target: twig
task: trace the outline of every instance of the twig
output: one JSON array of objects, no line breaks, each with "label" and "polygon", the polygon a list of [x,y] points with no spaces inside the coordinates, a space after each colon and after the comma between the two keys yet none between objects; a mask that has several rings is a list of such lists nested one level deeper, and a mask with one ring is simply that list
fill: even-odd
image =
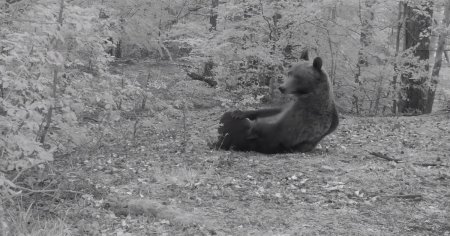
[{"label": "twig", "polygon": [[413,163],[413,165],[416,165],[426,167],[449,167],[448,165],[437,163]]},{"label": "twig", "polygon": [[195,80],[202,81],[206,83],[211,87],[216,87],[218,82],[210,78],[191,72],[190,72],[186,74],[193,80]]},{"label": "twig", "polygon": [[61,191],[59,192],[64,192],[78,194],[85,194],[85,193],[77,191],[69,190],[52,189],[48,190],[42,189],[44,190],[35,190],[19,186],[15,185],[17,186],[11,186],[11,187],[26,191],[33,193],[43,193],[56,192]]},{"label": "twig", "polygon": [[22,168],[17,174],[17,175],[10,181],[14,183],[23,173],[24,172],[27,170],[29,170],[34,167],[43,163],[36,163],[27,168]]},{"label": "twig", "polygon": [[379,197],[393,198],[397,198],[406,199],[415,200],[420,201],[418,200],[423,200],[423,196],[419,194],[410,194],[406,195],[384,195]]},{"label": "twig", "polygon": [[137,130],[139,122],[140,121],[139,118],[137,118],[134,124],[133,129],[133,139],[132,137],[133,142],[134,142],[136,138],[136,134],[138,129]]},{"label": "twig", "polygon": [[17,175],[10,181],[14,183],[23,173],[24,171],[30,169],[28,168],[22,168],[17,174]]},{"label": "twig", "polygon": [[187,121],[187,106],[185,101],[183,101],[182,108],[182,112],[183,118],[182,116],[183,128],[183,153],[186,153],[187,147],[188,138]]},{"label": "twig", "polygon": [[[388,161],[394,161],[395,163],[399,163],[403,162],[402,160],[398,159],[396,159],[389,157],[385,154],[378,152],[369,152],[369,154],[373,155],[380,158],[384,159]],[[449,165],[442,164],[438,163],[411,163],[414,165],[426,167],[449,167]]]},{"label": "twig", "polygon": [[399,163],[403,161],[399,159],[396,159],[389,157],[385,154],[378,152],[369,152],[369,154],[373,155],[380,158],[384,159],[388,161],[392,161],[396,163]]}]

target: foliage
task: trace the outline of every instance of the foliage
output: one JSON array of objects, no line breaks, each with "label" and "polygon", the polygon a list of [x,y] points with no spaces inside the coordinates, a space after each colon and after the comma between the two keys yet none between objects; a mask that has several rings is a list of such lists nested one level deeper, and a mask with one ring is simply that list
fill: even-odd
[{"label": "foliage", "polygon": [[[197,56],[190,55],[189,59],[200,65],[210,60],[214,61],[215,76],[224,87],[233,88],[240,94],[252,94],[256,97],[269,92],[271,84],[277,83],[288,65],[297,62],[303,52],[308,49],[310,57],[321,56],[324,60],[335,89],[335,93],[341,108],[360,114],[385,114],[390,113],[393,100],[397,98],[397,89],[402,85],[394,86],[393,78],[412,69],[422,75],[425,71],[424,62],[418,62],[410,51],[396,52],[395,43],[395,32],[399,23],[397,18],[398,10],[398,1],[372,1],[372,5],[365,5],[357,1],[316,1],[312,2],[304,1],[230,1],[220,4],[218,9],[221,25],[216,32],[208,33],[197,28],[196,33],[187,35]],[[404,61],[412,67],[393,66]],[[358,61],[363,58],[368,61],[367,65],[361,66]],[[363,29],[365,32],[365,46],[361,41]],[[372,15],[373,19],[366,19]]]},{"label": "foliage", "polygon": [[[41,0],[29,4],[22,2],[8,5],[3,18],[7,26],[1,28],[0,37],[1,52],[0,57],[1,94],[0,99],[0,122],[2,134],[0,138],[0,171],[25,170],[45,162],[53,160],[54,153],[64,153],[88,143],[97,130],[93,130],[79,122],[87,112],[101,110],[101,119],[107,118],[107,123],[121,118],[115,110],[132,110],[138,97],[144,92],[136,86],[136,82],[111,73],[108,68],[112,59],[105,51],[105,38],[112,33],[105,25],[111,24],[108,20],[98,21],[99,6],[85,7],[73,4],[60,6],[59,1]],[[58,24],[58,14],[62,16],[63,22]]]},{"label": "foliage", "polygon": [[[339,208],[344,215],[343,222],[353,227],[354,212],[365,212],[363,220],[375,228],[384,220],[372,222],[377,214],[399,220],[386,231],[395,234],[411,230],[402,222],[424,223],[403,213],[408,211],[407,203],[385,202],[378,199],[403,197],[405,192],[421,193],[428,209],[417,209],[420,217],[430,219],[433,227],[423,226],[424,234],[443,234],[448,231],[443,198],[448,192],[444,183],[449,177],[446,155],[448,118],[430,121],[424,127],[422,119],[395,118],[370,120],[345,119],[339,133],[330,137],[316,153],[293,156],[279,159],[271,156],[239,159],[235,154],[217,153],[206,148],[208,142],[216,139],[217,122],[224,109],[253,106],[263,101],[276,101],[276,88],[290,64],[297,63],[306,49],[310,58],[321,56],[334,88],[335,95],[341,111],[362,115],[389,115],[394,100],[406,95],[402,89],[402,75],[412,75],[410,80],[419,81],[428,76],[429,61],[422,61],[413,55],[415,48],[396,48],[397,32],[402,19],[398,17],[398,1],[367,0],[363,1],[292,1],[244,0],[222,1],[214,9],[210,0],[69,1],[65,0],[15,0],[0,2],[0,232],[7,227],[14,234],[46,235],[67,235],[69,229],[83,233],[123,234],[127,232],[197,234],[214,234],[214,224],[224,228],[236,226],[225,234],[256,234],[290,232],[284,226],[306,219],[297,212],[305,212],[332,226],[319,233],[330,233],[336,223],[329,210]],[[148,206],[139,216],[116,217],[126,213],[107,210],[103,205],[104,193],[152,199],[134,207]],[[365,153],[366,149],[398,156],[403,162],[386,163],[381,166]],[[449,31],[441,22],[443,0],[433,1],[436,21],[431,35]],[[209,87],[201,81],[191,81],[180,67],[218,81],[218,88]],[[409,1],[419,14],[429,14],[421,7],[425,0]],[[191,219],[203,215],[218,221],[202,226],[204,220]],[[209,20],[218,13],[217,27],[214,31]],[[286,219],[286,209],[295,209],[294,219]],[[442,85],[443,96],[448,100],[449,90]],[[122,51],[122,58],[118,58],[112,51]],[[218,208],[227,210],[225,214],[217,215]],[[325,158],[331,152],[336,153],[336,158]],[[206,212],[186,212],[195,208]],[[412,184],[402,188],[405,179]],[[362,226],[353,232],[360,235]],[[59,217],[41,219],[54,214]],[[77,221],[66,225],[66,220]]]}]

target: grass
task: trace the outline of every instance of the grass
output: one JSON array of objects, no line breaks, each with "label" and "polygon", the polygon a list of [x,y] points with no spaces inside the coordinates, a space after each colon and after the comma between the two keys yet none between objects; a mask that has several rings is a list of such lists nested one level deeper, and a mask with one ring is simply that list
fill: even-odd
[{"label": "grass", "polygon": [[15,211],[11,208],[5,212],[4,222],[0,222],[2,225],[1,230],[2,228],[2,236],[16,235],[39,236],[46,236],[50,235],[55,236],[66,236],[71,235],[70,228],[64,220],[59,218],[53,219],[41,219],[37,213],[32,211],[32,204],[28,208],[24,209],[22,207],[18,207]]}]

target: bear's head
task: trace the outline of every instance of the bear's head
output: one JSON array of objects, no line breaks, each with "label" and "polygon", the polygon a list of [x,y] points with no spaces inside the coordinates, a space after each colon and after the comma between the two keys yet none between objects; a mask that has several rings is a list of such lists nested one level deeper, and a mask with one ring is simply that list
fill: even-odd
[{"label": "bear's head", "polygon": [[282,93],[289,94],[293,94],[299,96],[310,94],[317,94],[317,92],[323,93],[324,90],[329,91],[329,84],[328,77],[322,69],[322,60],[320,57],[316,57],[311,65],[307,63],[298,64],[290,68],[284,83],[278,88]]}]

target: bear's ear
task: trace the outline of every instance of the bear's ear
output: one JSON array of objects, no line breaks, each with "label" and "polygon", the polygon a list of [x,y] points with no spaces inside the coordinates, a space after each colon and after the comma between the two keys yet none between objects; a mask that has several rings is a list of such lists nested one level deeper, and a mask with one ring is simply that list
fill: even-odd
[{"label": "bear's ear", "polygon": [[316,57],[313,62],[313,67],[319,71],[321,71],[322,65],[322,59],[320,57]]}]

